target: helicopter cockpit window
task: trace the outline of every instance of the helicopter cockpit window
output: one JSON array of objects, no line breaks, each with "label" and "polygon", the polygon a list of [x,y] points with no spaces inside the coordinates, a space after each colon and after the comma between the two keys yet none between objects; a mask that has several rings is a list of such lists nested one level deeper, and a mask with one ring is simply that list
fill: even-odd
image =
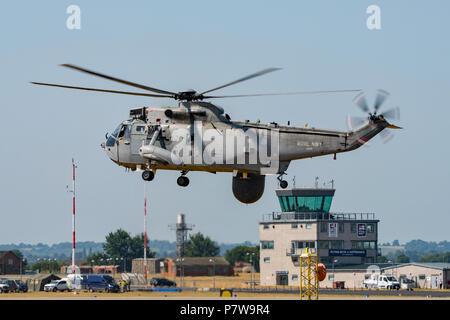
[{"label": "helicopter cockpit window", "polygon": [[136,128],[136,132],[143,133],[145,130],[145,126],[137,126]]},{"label": "helicopter cockpit window", "polygon": [[129,139],[130,137],[131,125],[122,125],[122,127],[120,129],[118,136],[119,140],[121,138]]},{"label": "helicopter cockpit window", "polygon": [[119,125],[109,137],[106,142],[106,146],[109,147],[113,147],[115,142],[115,138],[117,138],[117,136],[121,127],[121,125]]}]

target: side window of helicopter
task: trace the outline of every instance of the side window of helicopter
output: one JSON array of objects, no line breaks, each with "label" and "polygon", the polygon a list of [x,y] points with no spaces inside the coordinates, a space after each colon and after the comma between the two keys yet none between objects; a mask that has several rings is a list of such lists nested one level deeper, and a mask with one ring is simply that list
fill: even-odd
[{"label": "side window of helicopter", "polygon": [[117,137],[118,138],[123,138],[124,134],[125,136],[126,125],[122,125],[119,131],[119,133]]},{"label": "side window of helicopter", "polygon": [[145,126],[137,126],[136,129],[136,133],[140,134],[144,134],[145,130]]},{"label": "side window of helicopter", "polygon": [[118,137],[119,139],[123,138],[128,140],[130,137],[130,135],[131,125],[122,125],[122,126],[119,132]]}]

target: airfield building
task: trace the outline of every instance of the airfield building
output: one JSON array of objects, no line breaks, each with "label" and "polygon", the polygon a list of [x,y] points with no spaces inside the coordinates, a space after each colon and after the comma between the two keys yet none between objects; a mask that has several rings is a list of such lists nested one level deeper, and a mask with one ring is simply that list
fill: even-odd
[{"label": "airfield building", "polygon": [[260,277],[261,285],[299,285],[299,258],[303,251],[307,248],[318,253],[320,262],[324,263],[328,270],[337,266],[346,266],[377,263],[378,241],[378,221],[373,213],[335,213],[329,212],[336,189],[320,188],[293,188],[275,190],[280,204],[281,211],[263,215],[263,220],[259,223],[260,245]]},{"label": "airfield building", "polygon": [[17,274],[24,273],[25,271],[25,265],[23,261],[12,251],[0,251],[0,275],[11,274]]}]

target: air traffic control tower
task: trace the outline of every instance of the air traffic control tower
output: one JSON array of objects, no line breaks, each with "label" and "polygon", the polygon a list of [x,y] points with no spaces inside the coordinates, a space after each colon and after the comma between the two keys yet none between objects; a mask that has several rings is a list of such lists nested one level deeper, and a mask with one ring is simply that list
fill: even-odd
[{"label": "air traffic control tower", "polygon": [[295,188],[288,189],[279,189],[275,191],[282,211],[263,215],[263,218],[259,225],[260,237],[260,277],[262,285],[299,285],[299,255],[307,248],[318,253],[320,262],[324,263],[329,271],[336,265],[352,265],[370,263],[375,263],[377,258],[377,245],[378,223],[374,213],[335,213],[330,211],[335,192],[335,188]]}]

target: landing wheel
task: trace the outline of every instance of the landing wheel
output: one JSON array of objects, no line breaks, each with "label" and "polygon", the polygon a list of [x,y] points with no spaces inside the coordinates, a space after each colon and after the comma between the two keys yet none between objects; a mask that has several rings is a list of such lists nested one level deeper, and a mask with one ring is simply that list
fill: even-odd
[{"label": "landing wheel", "polygon": [[146,181],[152,181],[154,178],[154,172],[150,170],[145,170],[142,174],[142,179]]},{"label": "landing wheel", "polygon": [[177,183],[178,185],[184,187],[188,186],[189,182],[189,178],[188,178],[184,176],[180,176],[179,178],[178,176]]},{"label": "landing wheel", "polygon": [[281,180],[280,182],[280,186],[283,190],[284,189],[288,187],[288,182],[284,180]]}]

